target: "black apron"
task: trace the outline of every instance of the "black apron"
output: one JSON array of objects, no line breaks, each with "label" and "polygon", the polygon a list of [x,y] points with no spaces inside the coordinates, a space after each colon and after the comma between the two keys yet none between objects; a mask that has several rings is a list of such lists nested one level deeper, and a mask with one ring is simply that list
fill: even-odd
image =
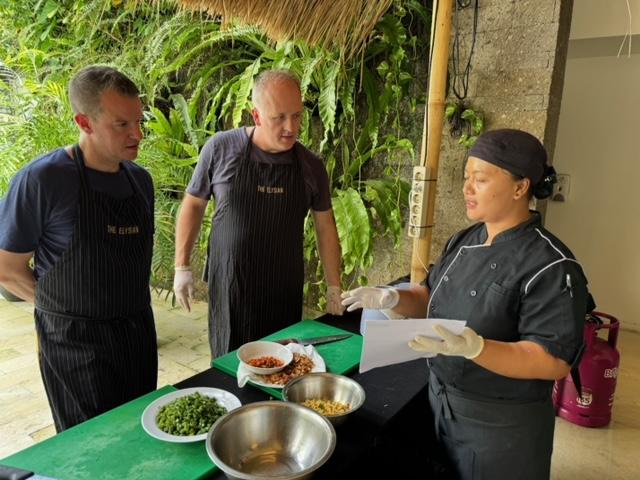
[{"label": "black apron", "polygon": [[523,402],[501,400],[475,396],[458,390],[443,383],[431,371],[429,385],[429,401],[435,420],[436,437],[446,452],[450,466],[456,478],[462,480],[490,480],[508,478],[523,480],[544,480],[550,477],[551,455],[555,423],[555,415],[550,397],[543,400]]},{"label": "black apron", "polygon": [[304,273],[303,254],[303,237],[304,221],[308,210],[301,164],[294,145],[294,158],[292,164],[271,164],[252,161],[251,156],[253,130],[243,157],[232,180],[226,200],[217,203],[210,236],[208,270],[209,302],[209,338],[213,359],[249,341],[256,340],[301,320]]},{"label": "black apron", "polygon": [[153,218],[134,178],[123,165],[134,192],[133,196],[120,200],[91,189],[86,176],[82,152],[76,144],[74,148],[74,160],[80,172],[80,188],[77,218],[69,248],[35,285],[35,317],[39,346],[39,365],[58,433],[66,429],[155,389],[157,380],[157,348],[155,327],[150,302],[149,279],[153,240]]}]

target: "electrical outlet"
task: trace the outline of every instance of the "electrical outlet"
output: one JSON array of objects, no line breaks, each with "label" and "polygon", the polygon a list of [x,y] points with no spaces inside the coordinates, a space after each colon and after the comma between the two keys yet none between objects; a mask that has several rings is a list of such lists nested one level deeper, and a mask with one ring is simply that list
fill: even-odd
[{"label": "electrical outlet", "polygon": [[554,191],[551,200],[558,202],[564,202],[568,200],[569,193],[570,189],[570,174],[557,174],[557,182],[554,186]]},{"label": "electrical outlet", "polygon": [[410,215],[409,216],[408,235],[413,238],[420,238],[424,236],[427,212],[425,203],[428,196],[428,191],[430,184],[428,180],[430,177],[428,167],[424,166],[415,166],[413,172],[412,188],[410,193],[409,202]]}]

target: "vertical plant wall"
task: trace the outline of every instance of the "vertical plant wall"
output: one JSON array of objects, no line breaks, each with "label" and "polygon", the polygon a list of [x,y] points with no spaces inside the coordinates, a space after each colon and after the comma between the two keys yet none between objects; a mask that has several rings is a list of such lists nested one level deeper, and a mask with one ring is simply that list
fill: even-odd
[{"label": "vertical plant wall", "polygon": [[[408,193],[408,184],[400,178],[400,166],[415,158],[414,142],[404,136],[408,122],[413,123],[418,116],[412,114],[418,100],[409,98],[409,89],[414,86],[416,66],[427,57],[429,16],[422,3],[415,0],[397,0],[376,27],[364,52],[346,62],[339,53],[312,47],[299,42],[272,43],[253,27],[235,26],[223,30],[215,18],[179,11],[171,1],[141,2],[109,0],[58,1],[54,0],[4,0],[0,9],[0,147],[0,196],[6,191],[8,179],[26,162],[56,147],[74,142],[78,137],[66,97],[66,84],[75,71],[90,63],[110,64],[129,74],[141,88],[146,106],[145,138],[139,160],[152,174],[156,189],[156,232],[152,283],[159,288],[170,288],[173,272],[174,226],[179,203],[205,140],[218,131],[250,123],[252,79],[265,68],[289,68],[301,77],[305,109],[300,141],[323,158],[330,177],[333,204],[342,248],[345,284],[367,283],[366,271],[374,262],[373,240],[377,236],[390,235],[397,244],[404,230],[402,219]],[[305,256],[308,266],[306,292],[322,308],[324,288],[311,218],[305,224]],[[203,266],[213,204],[206,218],[195,255],[196,264]],[[370,163],[374,161],[385,166],[372,177]]]}]

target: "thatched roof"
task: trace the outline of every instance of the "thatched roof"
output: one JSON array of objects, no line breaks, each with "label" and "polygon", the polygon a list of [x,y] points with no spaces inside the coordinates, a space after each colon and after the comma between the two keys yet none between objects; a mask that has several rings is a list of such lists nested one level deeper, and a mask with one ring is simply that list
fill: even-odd
[{"label": "thatched roof", "polygon": [[338,48],[346,58],[359,51],[366,41],[378,20],[390,7],[392,0],[178,0],[186,9],[205,11],[217,16],[221,16],[224,24],[235,21],[259,27],[270,38],[277,41],[294,39],[305,41],[312,45],[319,45],[331,48]]}]

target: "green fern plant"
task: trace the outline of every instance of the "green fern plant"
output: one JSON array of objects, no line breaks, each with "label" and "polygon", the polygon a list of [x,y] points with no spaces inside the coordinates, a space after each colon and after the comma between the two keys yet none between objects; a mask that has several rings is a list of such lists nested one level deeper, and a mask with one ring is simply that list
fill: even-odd
[{"label": "green fern plant", "polygon": [[473,147],[478,137],[484,129],[484,120],[482,115],[478,112],[468,107],[462,102],[452,104],[448,104],[445,110],[445,119],[449,122],[451,135],[455,137],[459,137],[459,143],[467,148]]},{"label": "green fern plant", "polygon": [[[238,26],[222,29],[219,23],[204,15],[177,10],[173,2],[138,2],[131,0],[81,0],[73,3],[61,0],[7,0],[0,8],[9,15],[0,21],[0,58],[17,66],[34,85],[45,85],[48,80],[65,86],[71,74],[87,63],[109,63],[129,73],[142,90],[148,106],[145,143],[138,160],[150,170],[156,184],[156,246],[154,256],[154,283],[169,287],[172,272],[175,213],[202,146],[211,133],[246,123],[251,106],[250,93],[256,74],[270,68],[289,68],[300,77],[305,106],[300,141],[324,159],[331,182],[334,209],[343,251],[344,270],[348,280],[366,284],[366,271],[374,262],[373,244],[376,236],[391,235],[397,245],[402,234],[402,221],[409,185],[401,179],[400,169],[414,160],[414,145],[404,134],[407,110],[416,104],[405,100],[414,81],[414,64],[426,47],[419,42],[430,22],[426,11],[417,0],[396,0],[388,14],[380,20],[365,51],[346,63],[340,54],[296,42],[271,43],[254,27]],[[52,112],[49,108],[63,108],[37,92],[39,122],[63,118],[62,125],[52,125],[51,138],[35,146],[25,123],[15,142],[24,145],[17,166],[35,155],[74,139],[77,134],[69,110]],[[315,298],[324,293],[313,228],[306,219],[304,253],[311,270],[306,290]],[[208,212],[196,255],[202,258],[210,229]]]}]

